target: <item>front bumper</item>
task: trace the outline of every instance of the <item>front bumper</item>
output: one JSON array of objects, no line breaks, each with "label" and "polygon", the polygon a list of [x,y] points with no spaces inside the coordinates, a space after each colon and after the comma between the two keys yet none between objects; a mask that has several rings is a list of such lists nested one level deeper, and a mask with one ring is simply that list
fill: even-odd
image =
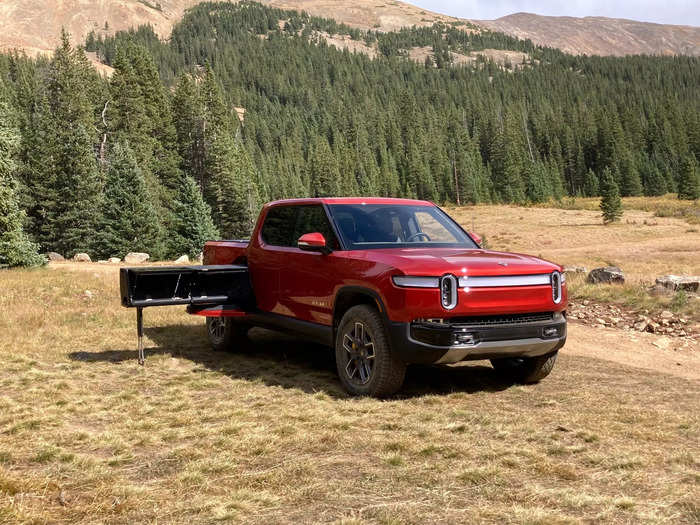
[{"label": "front bumper", "polygon": [[467,360],[494,359],[508,357],[534,357],[548,354],[558,350],[564,346],[567,336],[566,318],[563,314],[555,313],[549,319],[519,322],[493,325],[473,322],[467,319],[444,323],[418,322],[409,323],[391,322],[389,328],[392,348],[406,364],[449,364]]}]

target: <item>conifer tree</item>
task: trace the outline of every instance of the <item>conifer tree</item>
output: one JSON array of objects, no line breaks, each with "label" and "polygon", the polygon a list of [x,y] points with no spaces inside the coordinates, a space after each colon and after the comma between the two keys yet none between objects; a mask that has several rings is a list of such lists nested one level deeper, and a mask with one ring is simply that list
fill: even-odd
[{"label": "conifer tree", "polygon": [[213,144],[212,159],[212,173],[213,186],[216,192],[216,200],[215,219],[222,236],[232,239],[246,237],[251,233],[258,215],[260,203],[255,182],[255,170],[247,152],[241,143],[236,143],[234,138],[223,136]]},{"label": "conifer tree", "polygon": [[101,179],[93,147],[97,141],[94,123],[94,109],[89,96],[88,88],[93,81],[95,73],[82,50],[73,48],[70,43],[68,34],[64,31],[51,63],[48,82],[48,96],[52,119],[55,125],[51,124],[49,141],[53,163],[52,176],[55,187],[55,203],[48,215],[51,224],[47,226],[51,234],[45,241],[45,248],[55,250],[67,256],[84,251],[90,252],[100,213]]},{"label": "conifer tree", "polygon": [[336,159],[333,155],[327,139],[321,136],[317,138],[313,146],[308,163],[310,173],[311,195],[317,197],[338,196],[340,189],[340,175]]},{"label": "conifer tree", "polygon": [[19,136],[17,131],[11,124],[8,106],[4,101],[0,100],[0,267],[9,266],[36,266],[45,263],[45,258],[38,253],[38,245],[32,242],[24,231],[23,226],[26,217],[24,211],[20,208],[14,176],[17,168],[14,158],[19,144]]},{"label": "conifer tree", "polygon": [[132,151],[127,144],[116,143],[110,148],[103,203],[103,212],[96,238],[95,247],[98,255],[104,257],[118,256],[122,257],[129,252],[146,252],[156,259],[163,256],[163,232],[155,212],[155,207],[147,188],[145,179]]},{"label": "conifer tree", "polygon": [[187,255],[194,258],[201,252],[205,242],[219,237],[218,231],[214,225],[211,214],[211,209],[204,201],[198,186],[191,176],[183,175],[178,197],[173,207],[174,218],[169,250],[173,254]]},{"label": "conifer tree", "polygon": [[683,157],[681,164],[678,185],[678,198],[681,199],[696,200],[700,198],[700,183],[697,162],[693,154],[688,154]]},{"label": "conifer tree", "polygon": [[641,175],[643,180],[644,192],[645,196],[660,196],[667,193],[667,186],[665,177],[661,173],[655,163],[651,159],[646,159],[643,166]]},{"label": "conifer tree", "polygon": [[619,189],[611,170],[607,167],[603,173],[600,182],[600,189],[602,197],[600,207],[602,211],[603,219],[605,224],[618,221],[621,217],[623,212]]},{"label": "conifer tree", "polygon": [[589,169],[585,176],[583,188],[583,192],[584,196],[589,197],[594,197],[599,195],[599,182],[598,178],[591,168]]}]

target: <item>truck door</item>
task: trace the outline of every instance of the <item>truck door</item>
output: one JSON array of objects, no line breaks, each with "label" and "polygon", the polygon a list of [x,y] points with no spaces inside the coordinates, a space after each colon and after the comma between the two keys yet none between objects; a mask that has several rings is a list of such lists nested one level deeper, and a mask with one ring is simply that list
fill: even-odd
[{"label": "truck door", "polygon": [[282,310],[295,318],[325,325],[332,325],[333,294],[337,282],[335,257],[332,253],[328,255],[319,253],[302,251],[295,245],[301,235],[317,232],[323,234],[329,246],[335,251],[340,248],[336,235],[328,219],[325,208],[321,205],[298,205],[294,237],[294,246],[286,259],[284,267],[280,273],[279,290],[279,304]]},{"label": "truck door", "polygon": [[261,244],[251,242],[251,248],[249,254],[249,265],[251,278],[258,308],[263,311],[286,314],[281,308],[279,302],[279,284],[281,272],[286,265],[290,252],[295,250],[296,242],[294,238],[297,213],[297,206],[277,206],[269,209],[265,217],[260,236]]}]

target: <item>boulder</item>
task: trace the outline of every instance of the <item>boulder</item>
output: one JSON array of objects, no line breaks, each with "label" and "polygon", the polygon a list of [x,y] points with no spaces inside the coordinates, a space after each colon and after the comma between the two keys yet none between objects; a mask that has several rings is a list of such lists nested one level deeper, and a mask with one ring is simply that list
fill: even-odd
[{"label": "boulder", "polygon": [[625,282],[625,276],[621,269],[617,267],[605,267],[603,268],[598,268],[594,269],[588,274],[587,281],[594,284],[600,283],[609,284],[621,284]]},{"label": "boulder", "polygon": [[111,264],[117,264],[121,262],[121,259],[116,257],[112,257],[108,259],[108,262]]},{"label": "boulder", "polygon": [[184,255],[173,261],[177,264],[188,264],[190,261],[188,256],[186,255]]},{"label": "boulder", "polygon": [[656,278],[656,287],[662,288],[674,292],[681,290],[685,292],[696,293],[700,292],[700,276],[685,276],[668,275]]},{"label": "boulder", "polygon": [[78,262],[91,262],[91,259],[89,255],[85,253],[78,253],[74,255],[73,260],[73,261]]},{"label": "boulder", "polygon": [[564,268],[564,273],[571,274],[583,274],[587,273],[587,268],[583,266],[568,266]]},{"label": "boulder", "polygon": [[50,262],[51,261],[56,262],[65,261],[65,259],[61,254],[54,252],[47,252],[46,256]]},{"label": "boulder", "polygon": [[150,258],[150,254],[142,253],[132,252],[127,254],[124,260],[127,264],[139,264],[147,262]]}]

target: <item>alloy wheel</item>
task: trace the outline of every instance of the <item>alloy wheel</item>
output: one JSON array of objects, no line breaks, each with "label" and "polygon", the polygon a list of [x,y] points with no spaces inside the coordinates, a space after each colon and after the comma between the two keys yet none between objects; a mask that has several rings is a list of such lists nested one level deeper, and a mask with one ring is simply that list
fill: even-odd
[{"label": "alloy wheel", "polygon": [[357,384],[361,385],[365,385],[371,380],[375,362],[375,352],[373,339],[362,322],[356,321],[343,336],[343,348],[346,352],[347,362],[345,369],[348,379]]}]

